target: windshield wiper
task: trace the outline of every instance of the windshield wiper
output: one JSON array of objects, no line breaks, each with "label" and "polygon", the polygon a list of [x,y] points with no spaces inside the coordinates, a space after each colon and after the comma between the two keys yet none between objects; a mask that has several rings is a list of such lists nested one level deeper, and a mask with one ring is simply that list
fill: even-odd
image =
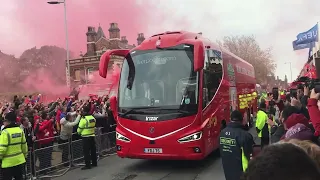
[{"label": "windshield wiper", "polygon": [[164,108],[151,106],[149,107],[144,107],[140,109],[146,109],[146,110],[150,109],[159,110],[161,113],[162,110],[167,111],[174,111],[180,113],[191,113],[189,111],[180,109],[166,108]]},{"label": "windshield wiper", "polygon": [[157,113],[161,113],[163,111],[168,111],[176,113],[188,114],[191,113],[190,111],[178,109],[166,108],[157,107],[153,106],[146,106],[148,107],[134,108],[128,109],[126,112],[122,113],[118,112],[119,116],[123,117],[129,114],[147,114],[152,113],[147,110],[149,110],[154,111],[152,110],[159,112]]},{"label": "windshield wiper", "polygon": [[165,108],[160,109],[162,110],[175,111],[179,113],[183,113],[186,114],[191,113],[189,111],[180,109],[175,109]]},{"label": "windshield wiper", "polygon": [[127,108],[129,109],[124,112],[125,113],[119,112],[120,117],[121,116],[125,116],[129,114],[145,114],[147,113],[143,110],[158,108],[156,107],[142,107],[140,108]]},{"label": "windshield wiper", "polygon": [[132,108],[133,109],[128,109],[126,112],[122,113],[119,112],[120,117],[121,116],[125,116],[129,114],[135,114],[139,113],[143,114],[144,112],[143,111],[139,111],[139,109],[137,112],[137,110]]}]

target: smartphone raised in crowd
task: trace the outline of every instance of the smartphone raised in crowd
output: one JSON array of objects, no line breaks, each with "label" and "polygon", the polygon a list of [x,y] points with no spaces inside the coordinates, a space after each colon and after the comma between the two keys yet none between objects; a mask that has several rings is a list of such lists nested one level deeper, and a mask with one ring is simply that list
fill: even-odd
[{"label": "smartphone raised in crowd", "polygon": [[292,97],[296,99],[297,99],[297,89],[290,89],[290,97]]},{"label": "smartphone raised in crowd", "polygon": [[320,85],[315,85],[314,89],[315,93],[320,93]]},{"label": "smartphone raised in crowd", "polygon": [[272,90],[273,98],[274,100],[278,100],[279,94],[279,89],[276,87],[275,86]]}]

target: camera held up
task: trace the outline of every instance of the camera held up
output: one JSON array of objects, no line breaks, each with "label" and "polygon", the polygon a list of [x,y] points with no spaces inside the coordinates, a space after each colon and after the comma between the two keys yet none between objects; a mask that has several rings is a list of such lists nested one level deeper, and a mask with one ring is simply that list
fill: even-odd
[{"label": "camera held up", "polygon": [[297,81],[297,82],[301,82],[301,84],[298,84],[297,87],[299,89],[304,89],[304,87],[308,87],[310,90],[313,89],[314,89],[316,93],[320,93],[320,80],[318,79],[311,79],[307,77],[300,77]]}]

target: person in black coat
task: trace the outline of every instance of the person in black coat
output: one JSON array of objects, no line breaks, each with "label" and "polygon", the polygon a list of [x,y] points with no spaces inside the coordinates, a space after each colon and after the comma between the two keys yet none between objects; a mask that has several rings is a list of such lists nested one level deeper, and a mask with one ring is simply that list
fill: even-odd
[{"label": "person in black coat", "polygon": [[248,161],[252,158],[253,152],[254,141],[252,135],[248,132],[243,129],[243,120],[242,113],[236,110],[231,113],[231,121],[226,128],[221,131],[219,139],[220,148],[220,152],[222,160],[222,163],[226,180],[239,180],[241,176],[246,169],[248,165]]}]

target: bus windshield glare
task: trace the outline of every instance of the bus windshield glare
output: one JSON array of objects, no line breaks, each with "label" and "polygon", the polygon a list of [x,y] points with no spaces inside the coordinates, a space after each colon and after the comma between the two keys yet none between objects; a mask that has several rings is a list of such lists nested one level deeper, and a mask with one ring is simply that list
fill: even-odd
[{"label": "bus windshield glare", "polygon": [[149,50],[137,50],[130,53],[131,58],[134,64],[135,72],[134,80],[131,89],[127,88],[127,84],[129,72],[129,65],[125,59],[121,72],[119,91],[119,110],[125,112],[133,109],[137,109],[141,110],[146,109],[172,110],[182,112],[197,113],[198,93],[198,73],[193,71],[193,63],[194,57],[192,45],[186,45],[184,44],[168,48]]}]

